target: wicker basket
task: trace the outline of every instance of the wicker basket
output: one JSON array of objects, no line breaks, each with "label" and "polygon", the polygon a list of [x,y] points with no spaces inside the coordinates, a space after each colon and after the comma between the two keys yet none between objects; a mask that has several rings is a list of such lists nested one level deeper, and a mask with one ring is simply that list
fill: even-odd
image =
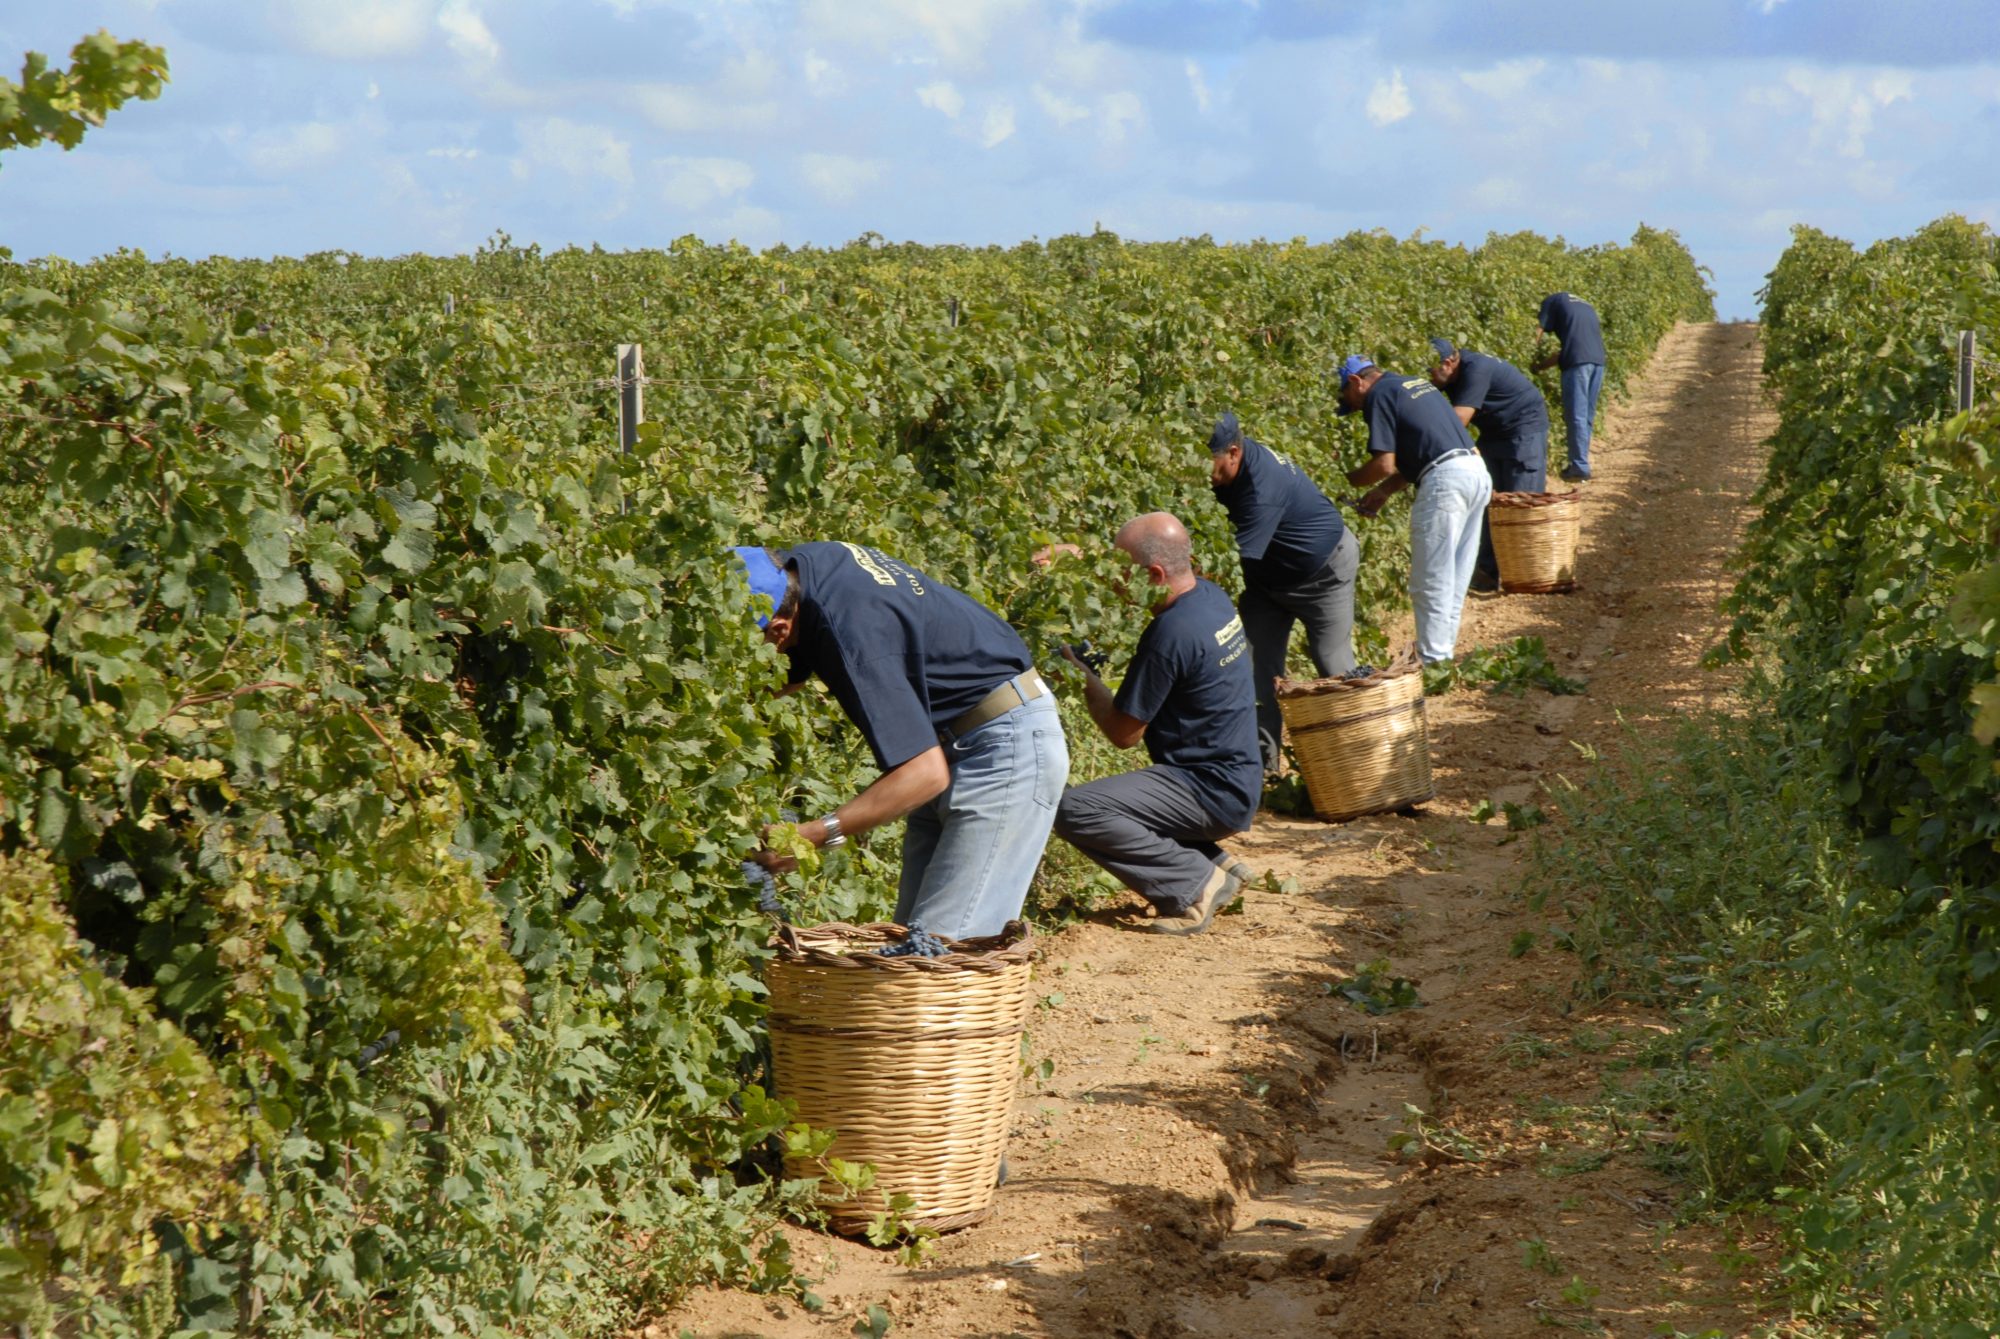
[{"label": "wicker basket", "polygon": [[1280,680],[1276,688],[1279,705],[1316,814],[1324,820],[1338,821],[1424,802],[1434,797],[1421,673],[1414,657],[1406,657],[1390,667],[1364,678],[1303,681]]},{"label": "wicker basket", "polygon": [[[796,1104],[800,1121],[838,1133],[829,1156],[875,1165],[877,1176],[871,1191],[830,1205],[834,1229],[848,1234],[864,1231],[892,1193],[905,1192],[916,1201],[908,1221],[942,1230],[972,1225],[990,1214],[1020,1073],[1020,1043],[1029,1005],[1031,934],[1016,920],[1000,936],[948,942],[955,951],[943,957],[883,957],[874,951],[907,935],[900,925],[830,923],[802,930],[781,929],[766,975],[775,1089]],[[807,1159],[787,1158],[787,1177],[812,1178],[822,1169]],[[828,1180],[829,1195],[842,1193]]]},{"label": "wicker basket", "polygon": [[1574,490],[1562,493],[1495,493],[1489,503],[1488,519],[1501,590],[1508,593],[1546,593],[1570,591],[1576,586],[1575,567],[1581,516],[1580,493]]}]

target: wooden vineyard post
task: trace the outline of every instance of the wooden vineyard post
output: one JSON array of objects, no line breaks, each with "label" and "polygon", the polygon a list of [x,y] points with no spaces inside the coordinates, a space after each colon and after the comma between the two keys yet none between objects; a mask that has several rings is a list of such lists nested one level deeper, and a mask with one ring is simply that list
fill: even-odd
[{"label": "wooden vineyard post", "polygon": [[1976,357],[1976,347],[1975,332],[1968,330],[1959,332],[1957,348],[1957,409],[1962,412],[1972,409],[1974,400],[1974,380]]},{"label": "wooden vineyard post", "polygon": [[453,294],[448,292],[444,297],[444,311],[446,316],[451,318],[455,313],[455,300]]},{"label": "wooden vineyard post", "polygon": [[[635,443],[639,425],[643,422],[643,397],[644,381],[642,344],[630,343],[616,346],[616,382],[619,394],[618,425],[621,451],[629,456]],[[629,498],[622,503],[623,510],[629,511]]]}]

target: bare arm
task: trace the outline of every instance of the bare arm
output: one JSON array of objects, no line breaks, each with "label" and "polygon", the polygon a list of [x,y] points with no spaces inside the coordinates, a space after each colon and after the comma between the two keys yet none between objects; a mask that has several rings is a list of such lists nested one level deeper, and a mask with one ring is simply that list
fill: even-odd
[{"label": "bare arm", "polygon": [[1349,483],[1358,487],[1377,483],[1395,475],[1394,454],[1386,453],[1372,454],[1366,463],[1349,472],[1346,477]]},{"label": "bare arm", "polygon": [[[895,820],[943,793],[950,783],[949,766],[942,747],[935,746],[882,774],[855,798],[838,807],[834,813],[844,835],[856,836]],[[796,867],[794,859],[765,848],[751,857],[767,868],[780,872]],[[824,845],[829,836],[821,819],[799,825],[800,834],[816,846]]]},{"label": "bare arm", "polygon": [[1360,498],[1356,505],[1357,510],[1364,518],[1377,515],[1386,502],[1398,492],[1409,486],[1409,479],[1391,470],[1388,478]]},{"label": "bare arm", "polygon": [[1473,407],[1455,406],[1454,411],[1461,423],[1469,427],[1476,411]]},{"label": "bare arm", "polygon": [[1063,655],[1084,672],[1086,705],[1093,720],[1108,740],[1116,747],[1123,749],[1131,748],[1142,740],[1148,723],[1130,716],[1115,707],[1113,694],[1096,673],[1078,660],[1065,648]]}]

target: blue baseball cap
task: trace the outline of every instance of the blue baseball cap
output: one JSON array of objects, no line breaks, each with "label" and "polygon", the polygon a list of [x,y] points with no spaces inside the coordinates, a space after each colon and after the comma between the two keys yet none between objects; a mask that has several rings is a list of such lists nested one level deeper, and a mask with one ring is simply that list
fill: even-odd
[{"label": "blue baseball cap", "polygon": [[770,608],[757,611],[756,617],[757,626],[761,629],[767,627],[771,615],[783,601],[787,591],[787,577],[784,569],[772,559],[764,548],[756,546],[734,546],[730,550],[742,565],[743,572],[753,596],[765,596],[770,602]]},{"label": "blue baseball cap", "polygon": [[1209,446],[1211,454],[1217,454],[1243,442],[1243,435],[1239,420],[1233,412],[1226,412],[1217,419],[1212,431]]},{"label": "blue baseball cap", "polygon": [[1441,336],[1432,338],[1428,341],[1436,354],[1438,362],[1442,363],[1458,353],[1458,349],[1450,339]]},{"label": "blue baseball cap", "polygon": [[[1345,389],[1350,379],[1363,371],[1377,366],[1367,356],[1359,354],[1350,354],[1343,359],[1338,368],[1340,394],[1344,397]],[[1347,415],[1356,411],[1344,403],[1345,399],[1335,410],[1338,415]]]}]

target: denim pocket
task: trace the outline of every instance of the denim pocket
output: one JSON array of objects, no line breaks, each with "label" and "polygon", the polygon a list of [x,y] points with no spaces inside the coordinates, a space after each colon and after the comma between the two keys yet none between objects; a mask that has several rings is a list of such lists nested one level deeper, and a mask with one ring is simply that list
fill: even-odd
[{"label": "denim pocket", "polygon": [[1069,763],[1066,740],[1059,726],[1033,730],[1033,742],[1035,754],[1034,798],[1037,805],[1046,810],[1056,809],[1066,784]]}]

